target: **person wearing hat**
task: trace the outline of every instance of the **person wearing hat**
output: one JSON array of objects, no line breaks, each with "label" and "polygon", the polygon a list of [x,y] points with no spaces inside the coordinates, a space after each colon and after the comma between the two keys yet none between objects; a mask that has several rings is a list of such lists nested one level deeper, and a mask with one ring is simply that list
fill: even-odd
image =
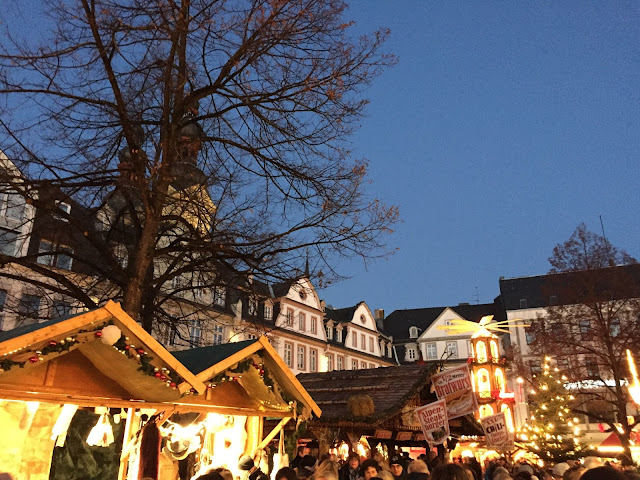
[{"label": "person wearing hat", "polygon": [[395,455],[389,458],[389,469],[395,480],[404,480],[405,477],[403,465],[403,461],[401,457],[397,455]]},{"label": "person wearing hat", "polygon": [[243,455],[239,460],[238,465],[238,469],[247,473],[242,476],[242,480],[269,480],[269,477],[257,467],[255,465],[252,457],[248,455]]}]

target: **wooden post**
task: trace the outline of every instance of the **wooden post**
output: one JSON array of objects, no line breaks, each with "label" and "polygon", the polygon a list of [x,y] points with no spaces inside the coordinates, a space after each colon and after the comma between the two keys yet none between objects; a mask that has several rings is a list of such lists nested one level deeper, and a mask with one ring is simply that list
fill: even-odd
[{"label": "wooden post", "polygon": [[258,451],[264,449],[268,444],[284,427],[291,419],[293,417],[284,417],[276,426],[259,444],[255,450]]},{"label": "wooden post", "polygon": [[124,433],[122,450],[121,453],[119,471],[118,476],[118,480],[124,480],[126,476],[127,472],[127,468],[128,458],[131,450],[127,448],[130,442],[133,435],[133,429],[132,425],[134,420],[134,415],[135,410],[132,408],[127,408],[127,416]]}]

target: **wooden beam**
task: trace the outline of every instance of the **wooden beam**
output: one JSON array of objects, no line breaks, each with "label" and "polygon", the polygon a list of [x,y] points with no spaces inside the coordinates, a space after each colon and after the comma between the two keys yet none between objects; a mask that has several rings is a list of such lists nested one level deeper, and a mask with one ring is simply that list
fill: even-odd
[{"label": "wooden beam", "polygon": [[118,480],[124,480],[127,472],[129,451],[125,452],[125,448],[129,443],[131,439],[133,430],[132,425],[134,418],[134,413],[135,409],[131,408],[128,408],[123,439],[123,444],[121,454],[120,465],[118,475]]},{"label": "wooden beam", "polygon": [[75,330],[90,324],[95,323],[105,322],[111,319],[112,315],[106,307],[101,308],[70,318],[41,329],[12,338],[0,343],[0,356],[6,355],[20,350],[31,345],[64,336]]},{"label": "wooden beam", "polygon": [[256,450],[259,451],[265,448],[269,443],[284,427],[291,419],[293,417],[286,417],[281,420],[267,436],[261,441]]},{"label": "wooden beam", "polygon": [[136,322],[123,310],[119,304],[109,301],[104,307],[107,311],[127,328],[134,335],[144,343],[152,351],[154,355],[162,360],[169,367],[183,378],[189,386],[184,385],[184,381],[178,388],[180,393],[184,393],[191,388],[194,388],[198,393],[203,394],[206,390],[206,386],[189,370],[176,359],[171,353]]}]

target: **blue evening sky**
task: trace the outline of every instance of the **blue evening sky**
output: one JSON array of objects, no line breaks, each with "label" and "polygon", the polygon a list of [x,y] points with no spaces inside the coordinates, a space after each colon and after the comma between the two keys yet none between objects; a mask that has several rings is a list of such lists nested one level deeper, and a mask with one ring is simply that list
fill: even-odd
[{"label": "blue evening sky", "polygon": [[399,65],[383,74],[367,93],[372,103],[352,146],[358,155],[370,159],[371,193],[399,207],[403,222],[389,241],[400,250],[394,255],[366,267],[360,261],[338,265],[341,271],[353,277],[319,293],[333,307],[346,307],[364,299],[371,308],[384,308],[387,314],[396,309],[490,302],[498,295],[498,278],[545,274],[553,247],[568,238],[580,221],[599,234],[601,214],[608,239],[614,244],[639,258],[640,203],[639,164],[640,136],[640,2],[449,1],[351,0],[351,15],[362,32],[384,25],[392,30],[387,50],[399,56]]}]

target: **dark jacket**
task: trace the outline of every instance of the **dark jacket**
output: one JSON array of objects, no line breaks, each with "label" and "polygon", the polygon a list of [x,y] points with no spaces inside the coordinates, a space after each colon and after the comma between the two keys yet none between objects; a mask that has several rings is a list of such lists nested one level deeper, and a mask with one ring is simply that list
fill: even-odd
[{"label": "dark jacket", "polygon": [[410,472],[412,473],[408,473],[404,480],[428,480],[429,478],[429,474],[421,472]]},{"label": "dark jacket", "polygon": [[347,462],[339,471],[339,480],[362,480],[362,477],[359,466],[356,470],[351,470]]},{"label": "dark jacket", "polygon": [[248,480],[270,480],[269,477],[258,468],[248,476]]}]

